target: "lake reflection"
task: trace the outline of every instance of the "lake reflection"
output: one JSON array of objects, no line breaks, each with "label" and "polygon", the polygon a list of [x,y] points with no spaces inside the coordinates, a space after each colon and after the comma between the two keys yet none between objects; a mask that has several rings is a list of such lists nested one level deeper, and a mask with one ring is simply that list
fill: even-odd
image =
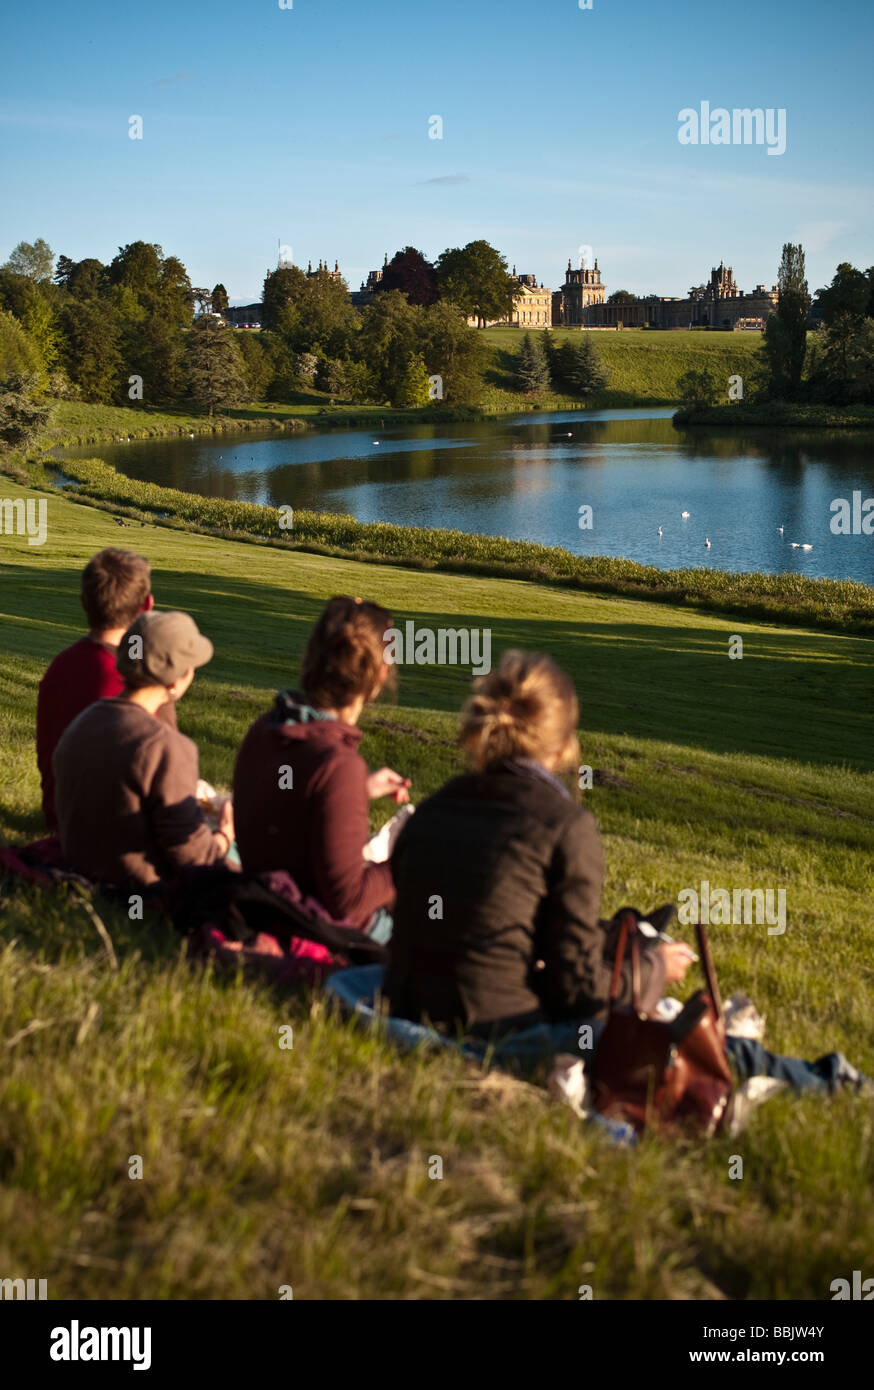
[{"label": "lake reflection", "polygon": [[[874,536],[834,536],[829,529],[831,501],[860,490],[864,498],[874,496],[874,437],[870,432],[676,431],[666,409],[512,416],[471,424],[237,435],[94,446],[59,451],[59,457],[101,457],[132,477],[211,496],[353,514],[358,520],[450,528],[558,545],[577,553],[622,556],[666,569],[702,565],[731,570],[788,571],[874,583]],[[579,529],[581,505],[593,507],[593,529]]]}]

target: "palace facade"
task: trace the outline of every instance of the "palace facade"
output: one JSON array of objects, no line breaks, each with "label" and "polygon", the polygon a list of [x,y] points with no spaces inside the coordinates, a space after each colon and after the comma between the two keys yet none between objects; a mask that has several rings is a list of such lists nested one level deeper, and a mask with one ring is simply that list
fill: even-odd
[{"label": "palace facade", "polygon": [[776,285],[768,291],[762,283],[748,294],[738,290],[732,268],[721,264],[712,268],[709,283],[691,288],[686,298],[651,295],[611,304],[604,302],[589,306],[585,312],[584,327],[646,327],[662,329],[685,329],[699,327],[727,330],[763,329],[768,317],[776,311],[778,294]]},{"label": "palace facade", "polygon": [[538,282],[536,276],[529,274],[517,275],[515,265],[512,274],[519,286],[513,297],[512,308],[509,315],[499,319],[490,319],[481,324],[480,320],[474,315],[468,316],[467,323],[472,327],[512,326],[527,329],[549,329],[552,325],[553,317],[553,292]]},{"label": "palace facade", "polygon": [[590,309],[603,304],[606,296],[606,287],[602,282],[597,257],[591,269],[582,266],[578,269],[573,269],[569,258],[564,286],[553,297],[552,322],[557,326],[582,326],[587,323]]}]

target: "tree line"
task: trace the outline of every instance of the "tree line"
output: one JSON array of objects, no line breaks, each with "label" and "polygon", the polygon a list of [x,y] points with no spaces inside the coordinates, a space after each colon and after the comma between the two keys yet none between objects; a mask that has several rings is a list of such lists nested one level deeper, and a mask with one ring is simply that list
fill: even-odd
[{"label": "tree line", "polygon": [[385,269],[373,304],[359,311],[350,300],[347,284],[324,269],[308,274],[291,265],[268,272],[263,286],[262,333],[234,332],[223,323],[229,297],[222,283],[210,289],[193,287],[184,264],[155,244],[137,241],[120,248],[111,262],[57,256],[42,239],[18,245],[0,271],[0,381],[15,373],[27,377],[43,395],[101,403],[167,406],[191,403],[211,411],[258,400],[289,401],[307,387],[354,400],[412,407],[439,401],[474,405],[480,393],[487,349],[467,320],[508,316],[517,285],[500,253],[483,240],[445,251],[434,265],[412,246],[399,251]]}]

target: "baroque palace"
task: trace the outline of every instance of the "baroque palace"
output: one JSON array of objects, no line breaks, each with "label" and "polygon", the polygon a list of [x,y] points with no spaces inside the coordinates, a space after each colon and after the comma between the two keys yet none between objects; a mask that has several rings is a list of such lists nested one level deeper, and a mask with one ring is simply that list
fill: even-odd
[{"label": "baroque palace", "polygon": [[[739,291],[731,268],[722,263],[712,269],[709,282],[691,289],[686,297],[637,296],[610,303],[596,257],[593,266],[575,268],[568,262],[564,285],[559,290],[549,291],[532,275],[517,275],[515,266],[512,272],[519,285],[510,317],[490,321],[485,326],[503,325],[526,328],[545,328],[552,327],[685,329],[699,327],[721,330],[763,330],[768,317],[776,310],[778,295],[776,285],[769,290],[761,283],[750,293]],[[467,321],[477,327],[476,317]]]},{"label": "baroque palace", "polygon": [[[761,283],[748,293],[738,290],[732,269],[722,263],[712,269],[708,283],[690,288],[687,297],[632,296],[610,303],[596,257],[593,266],[574,268],[569,259],[563,287],[552,292],[532,274],[517,275],[515,265],[512,274],[518,286],[509,317],[488,321],[484,326],[509,326],[524,329],[547,329],[551,327],[618,329],[625,327],[669,329],[707,328],[721,330],[763,330],[768,317],[776,311],[778,296],[776,285],[769,290]],[[387,253],[383,268],[370,272],[360,289],[349,296],[359,308],[373,303],[388,260]],[[260,326],[261,304],[231,307],[223,317],[240,327]],[[332,272],[327,261],[321,262],[315,272],[310,261],[306,275],[327,274],[333,280],[343,279],[337,261]],[[473,316],[467,320],[475,328],[479,321]]]},{"label": "baroque palace", "polygon": [[[709,283],[691,288],[686,298],[659,297],[655,295],[634,298],[623,302],[608,303],[603,300],[583,310],[583,325],[591,327],[647,327],[663,329],[705,327],[730,330],[763,329],[767,318],[776,311],[778,294],[776,285],[769,290],[761,283],[749,294],[738,290],[731,267],[721,264],[711,270]],[[558,322],[567,323],[576,321],[563,316]],[[565,305],[567,284],[562,294]]]}]

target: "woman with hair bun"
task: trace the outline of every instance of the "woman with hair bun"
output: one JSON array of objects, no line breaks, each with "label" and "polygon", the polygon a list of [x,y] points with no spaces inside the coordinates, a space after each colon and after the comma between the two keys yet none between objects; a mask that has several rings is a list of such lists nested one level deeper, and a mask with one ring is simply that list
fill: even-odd
[{"label": "woman with hair bun", "polygon": [[[578,704],[571,680],[548,656],[508,650],[495,670],[477,680],[462,713],[461,742],[472,768],[422,803],[398,836],[391,863],[397,894],[386,993],[394,1015],[476,1035],[493,1037],[539,1024],[590,1018],[605,1008],[611,969],[604,959],[605,929],[598,919],[605,864],[595,817],[580,805],[556,774],[576,766],[580,757],[577,738]],[[655,1004],[669,982],[681,979],[689,963],[688,947],[659,943],[641,955],[641,992],[644,1008]],[[630,997],[630,962],[623,981],[623,997]]]},{"label": "woman with hair bun", "polygon": [[[548,1050],[577,1052],[579,1022],[591,1019],[596,1048],[609,995],[611,968],[604,959],[608,924],[598,920],[605,865],[595,818],[577,802],[555,774],[578,763],[578,704],[570,678],[546,656],[509,650],[492,673],[478,679],[462,714],[461,742],[473,767],[421,804],[399,834],[391,861],[397,893],[385,992],[394,1015],[493,1040],[509,1033],[547,1025]],[[874,1084],[836,1051],[810,1062],[769,1052],[754,1038],[729,1034],[725,1045],[739,1080],[764,1075],[786,1083],[797,1093],[844,1090],[871,1095]],[[650,1012],[668,984],[682,979],[694,955],[684,943],[651,939],[641,950],[639,1008]],[[631,1000],[630,962],[626,958],[619,999]]]},{"label": "woman with hair bun", "polygon": [[389,612],[375,603],[344,596],[329,600],[311,635],[302,662],[301,691],[280,691],[271,710],[252,724],[237,755],[233,789],[237,842],[244,871],[252,873],[281,869],[289,873],[305,896],[314,896],[334,919],[359,925],[384,942],[390,933],[394,890],[389,864],[366,862],[363,852],[369,836],[369,799],[390,795],[397,803],[409,801],[408,781],[387,767],[371,774],[357,749],[362,736],[357,724],[364,707],[378,696],[391,672],[384,658],[384,635],[393,622]]}]

